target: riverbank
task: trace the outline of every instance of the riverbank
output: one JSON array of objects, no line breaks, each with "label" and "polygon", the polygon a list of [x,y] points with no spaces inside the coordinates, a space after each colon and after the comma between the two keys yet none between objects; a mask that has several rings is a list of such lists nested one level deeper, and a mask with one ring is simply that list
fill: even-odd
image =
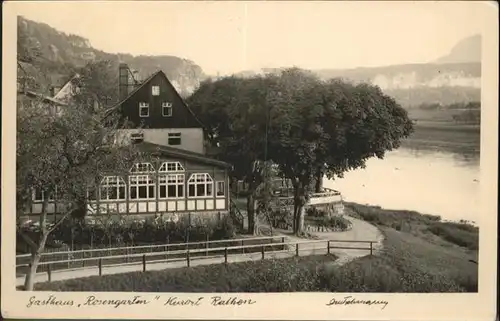
[{"label": "riverbank", "polygon": [[337,256],[320,255],[295,258],[273,259],[255,262],[232,263],[227,265],[217,264],[159,271],[139,272],[93,277],[35,285],[37,290],[74,291],[91,291],[206,292],[278,292],[301,291],[360,292],[477,292],[478,269],[477,260],[477,242],[479,230],[467,224],[441,222],[439,217],[408,211],[395,211],[352,203],[346,203],[346,211],[348,215],[376,225],[384,233],[383,248],[374,255],[358,258],[339,266],[336,262]]},{"label": "riverbank", "polygon": [[421,149],[438,150],[450,152],[463,155],[470,158],[475,157],[479,158],[480,150],[480,125],[462,125],[449,122],[429,121],[417,121],[414,127],[414,132],[406,139],[402,143],[402,148],[417,149]]}]

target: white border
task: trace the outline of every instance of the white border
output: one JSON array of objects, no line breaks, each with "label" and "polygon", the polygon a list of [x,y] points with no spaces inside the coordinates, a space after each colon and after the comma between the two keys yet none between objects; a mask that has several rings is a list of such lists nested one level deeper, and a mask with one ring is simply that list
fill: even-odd
[{"label": "white border", "polygon": [[[497,184],[497,164],[498,76],[498,26],[497,19],[498,5],[492,3],[472,4],[483,21],[482,99],[481,156],[480,164],[481,172],[481,215],[480,219],[479,294],[350,294],[359,299],[370,298],[389,301],[388,306],[383,310],[376,306],[341,306],[329,307],[325,305],[332,297],[341,298],[344,293],[242,294],[236,296],[256,300],[256,304],[237,307],[216,307],[206,304],[196,307],[165,307],[159,302],[145,307],[137,306],[123,306],[119,308],[99,307],[52,307],[26,308],[27,301],[34,293],[15,291],[14,265],[15,241],[14,216],[15,210],[15,143],[16,105],[14,79],[16,72],[16,17],[18,12],[29,10],[42,10],[44,2],[4,2],[3,7],[3,42],[2,149],[2,207],[1,304],[2,316],[6,318],[71,318],[174,319],[248,319],[361,320],[365,319],[374,320],[493,320],[495,315],[496,268]],[[55,293],[59,299],[80,301],[91,293]],[[130,293],[108,293],[92,293],[100,298],[129,299],[134,295]],[[163,299],[168,298],[169,294],[149,293],[138,293],[143,297],[151,299],[158,295]],[[180,298],[196,298],[200,296],[209,297],[213,294],[176,294]],[[38,296],[48,297],[49,293],[37,292]],[[223,294],[228,299],[236,294]],[[366,2],[367,10],[372,3]]]}]

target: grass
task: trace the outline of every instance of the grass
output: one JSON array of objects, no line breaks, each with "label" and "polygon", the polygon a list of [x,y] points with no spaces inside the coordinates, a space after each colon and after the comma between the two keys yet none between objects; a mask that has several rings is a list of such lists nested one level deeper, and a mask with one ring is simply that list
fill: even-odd
[{"label": "grass", "polygon": [[187,268],[170,269],[161,271],[137,272],[102,276],[98,276],[48,283],[42,283],[35,286],[35,290],[66,291],[103,291],[166,292],[279,292],[306,291],[315,288],[315,276],[319,268],[335,261],[336,257],[332,255],[322,255],[320,256],[296,257],[278,260],[270,259],[268,260],[226,264],[217,264]]},{"label": "grass", "polygon": [[419,237],[435,244],[445,247],[449,247],[455,245],[473,251],[477,251],[479,243],[479,229],[472,225],[466,223],[442,222],[439,216],[421,214],[415,211],[397,210],[390,210],[382,209],[377,206],[368,206],[352,203],[344,203],[350,214],[356,217],[372,223],[379,226],[387,227]]},{"label": "grass", "polygon": [[382,230],[385,235],[384,248],[383,253],[377,256],[367,256],[348,263],[336,269],[332,269],[322,274],[322,282],[326,288],[336,292],[403,292],[407,293],[434,292],[477,292],[477,280],[478,276],[477,265],[468,261],[469,255],[451,248],[445,248],[404,232],[400,232],[383,226]]}]

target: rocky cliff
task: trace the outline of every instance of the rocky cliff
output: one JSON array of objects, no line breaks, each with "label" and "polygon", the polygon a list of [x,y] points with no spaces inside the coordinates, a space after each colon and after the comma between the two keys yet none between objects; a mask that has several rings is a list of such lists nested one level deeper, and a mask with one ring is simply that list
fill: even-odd
[{"label": "rocky cliff", "polygon": [[18,39],[22,38],[39,51],[50,71],[52,79],[67,78],[73,69],[84,66],[87,62],[106,59],[115,64],[118,72],[118,62],[124,62],[137,71],[143,79],[159,69],[163,70],[182,95],[186,95],[192,92],[198,85],[200,80],[205,77],[201,67],[189,60],[173,56],[134,56],[127,54],[114,54],[103,52],[92,47],[89,40],[77,35],[68,34],[59,31],[46,24],[29,20],[18,16]]}]

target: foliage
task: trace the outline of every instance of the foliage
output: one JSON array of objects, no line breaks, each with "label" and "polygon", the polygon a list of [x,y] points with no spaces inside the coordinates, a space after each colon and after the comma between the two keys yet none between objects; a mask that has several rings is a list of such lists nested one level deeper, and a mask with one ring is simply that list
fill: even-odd
[{"label": "foliage", "polygon": [[481,116],[481,110],[472,109],[471,110],[467,110],[460,113],[456,115],[453,115],[453,120],[459,123],[476,124],[480,124]]},{"label": "foliage", "polygon": [[[98,184],[101,175],[112,172],[116,175],[129,169],[131,163],[140,157],[134,146],[116,146],[108,143],[114,136],[116,129],[121,127],[117,117],[111,115],[103,108],[95,108],[94,99],[100,88],[92,85],[100,80],[96,77],[86,77],[81,84],[81,89],[71,101],[60,111],[38,99],[32,100],[18,99],[17,127],[16,206],[18,221],[18,232],[30,247],[33,258],[32,263],[32,273],[28,274],[26,281],[28,289],[32,274],[36,271],[37,263],[44,248],[49,234],[69,216],[84,216],[86,211],[87,187]],[[43,198],[38,235],[33,239],[23,232],[21,219],[26,209],[31,203],[34,190],[41,191]],[[49,223],[47,217],[48,199],[55,195],[62,213],[56,222]]]},{"label": "foliage", "polygon": [[205,124],[209,140],[213,146],[217,146],[218,150],[216,157],[229,163],[233,164],[232,176],[238,180],[242,180],[248,185],[247,206],[247,213],[249,220],[249,233],[255,233],[255,202],[256,190],[264,182],[266,140],[265,136],[266,118],[261,116],[266,114],[266,98],[271,84],[270,80],[262,77],[247,79],[242,79],[234,77],[227,77],[217,81],[208,80],[203,82],[195,93],[187,99],[187,103],[203,124]]},{"label": "foliage", "polygon": [[[123,62],[140,72],[140,76],[144,79],[159,69],[163,70],[174,84],[178,84],[181,95],[193,91],[198,84],[200,79],[205,77],[201,67],[189,60],[167,55],[157,56],[133,56],[129,54],[116,54],[103,52],[92,47],[88,39],[75,35],[63,33],[46,24],[29,20],[19,15],[18,20],[18,37],[21,36],[21,46],[18,40],[18,48],[23,49],[28,41],[34,46],[43,58],[42,64],[47,71],[47,75],[53,82],[61,77],[67,78],[72,76],[81,68],[92,62],[109,61],[111,68],[117,77],[119,62]],[[23,54],[23,50],[17,51]]]},{"label": "foliage", "polygon": [[[352,85],[339,80],[321,81],[312,73],[292,67],[277,74],[247,78],[228,77],[215,81],[205,81],[188,100],[189,105],[207,127],[208,135],[213,144],[219,148],[218,157],[234,165],[233,177],[246,181],[249,187],[247,210],[250,223],[254,218],[255,192],[264,181],[265,163],[270,160],[277,165],[279,175],[291,180],[294,191],[294,205],[293,224],[295,233],[301,232],[303,223],[303,209],[309,197],[313,183],[325,174],[329,177],[341,176],[346,171],[363,166],[369,157],[383,157],[385,152],[399,147],[400,141],[411,133],[412,125],[405,111],[391,98],[383,94],[378,87],[364,84]],[[251,231],[254,224],[248,224]]]},{"label": "foliage", "polygon": [[331,228],[342,231],[346,230],[350,227],[351,223],[346,219],[341,216],[334,215],[330,217],[326,214],[322,216],[305,216],[305,220],[307,224],[327,228]]},{"label": "foliage", "polygon": [[478,232],[471,229],[465,228],[459,224],[441,223],[434,223],[429,226],[428,230],[436,235],[437,235],[450,242],[460,246],[468,248],[472,250],[477,250],[479,245],[479,236]]},{"label": "foliage", "polygon": [[379,207],[371,206],[366,206],[347,202],[346,207],[353,212],[354,215],[369,222],[382,226],[391,227],[399,231],[404,231],[423,234],[430,232],[446,241],[471,250],[477,250],[479,243],[479,229],[476,227],[465,222],[441,222],[440,216],[428,215],[423,215],[415,211],[393,210],[383,210]]},{"label": "foliage", "polygon": [[226,216],[221,220],[214,223],[204,222],[192,226],[189,221],[188,215],[184,215],[179,222],[167,221],[160,218],[150,217],[144,220],[140,220],[126,219],[122,217],[118,219],[107,218],[103,217],[94,224],[91,224],[84,220],[78,219],[69,219],[55,229],[52,237],[67,244],[75,243],[79,247],[83,248],[94,247],[99,248],[105,246],[139,245],[150,244],[182,243],[187,242],[202,242],[208,239],[212,240],[229,239],[235,235],[235,229],[230,219]]},{"label": "foliage", "polygon": [[307,291],[313,291],[317,285],[314,283],[317,266],[334,261],[335,256],[306,256],[308,257],[290,258],[280,260],[268,259],[261,261],[253,261],[224,264],[219,264],[195,266],[188,269],[183,268],[169,269],[162,271],[150,271],[142,273],[128,273],[116,275],[106,275],[102,277],[92,277],[47,283],[37,284],[35,290],[70,291],[116,291],[157,292],[258,292],[270,291],[274,292]]}]

